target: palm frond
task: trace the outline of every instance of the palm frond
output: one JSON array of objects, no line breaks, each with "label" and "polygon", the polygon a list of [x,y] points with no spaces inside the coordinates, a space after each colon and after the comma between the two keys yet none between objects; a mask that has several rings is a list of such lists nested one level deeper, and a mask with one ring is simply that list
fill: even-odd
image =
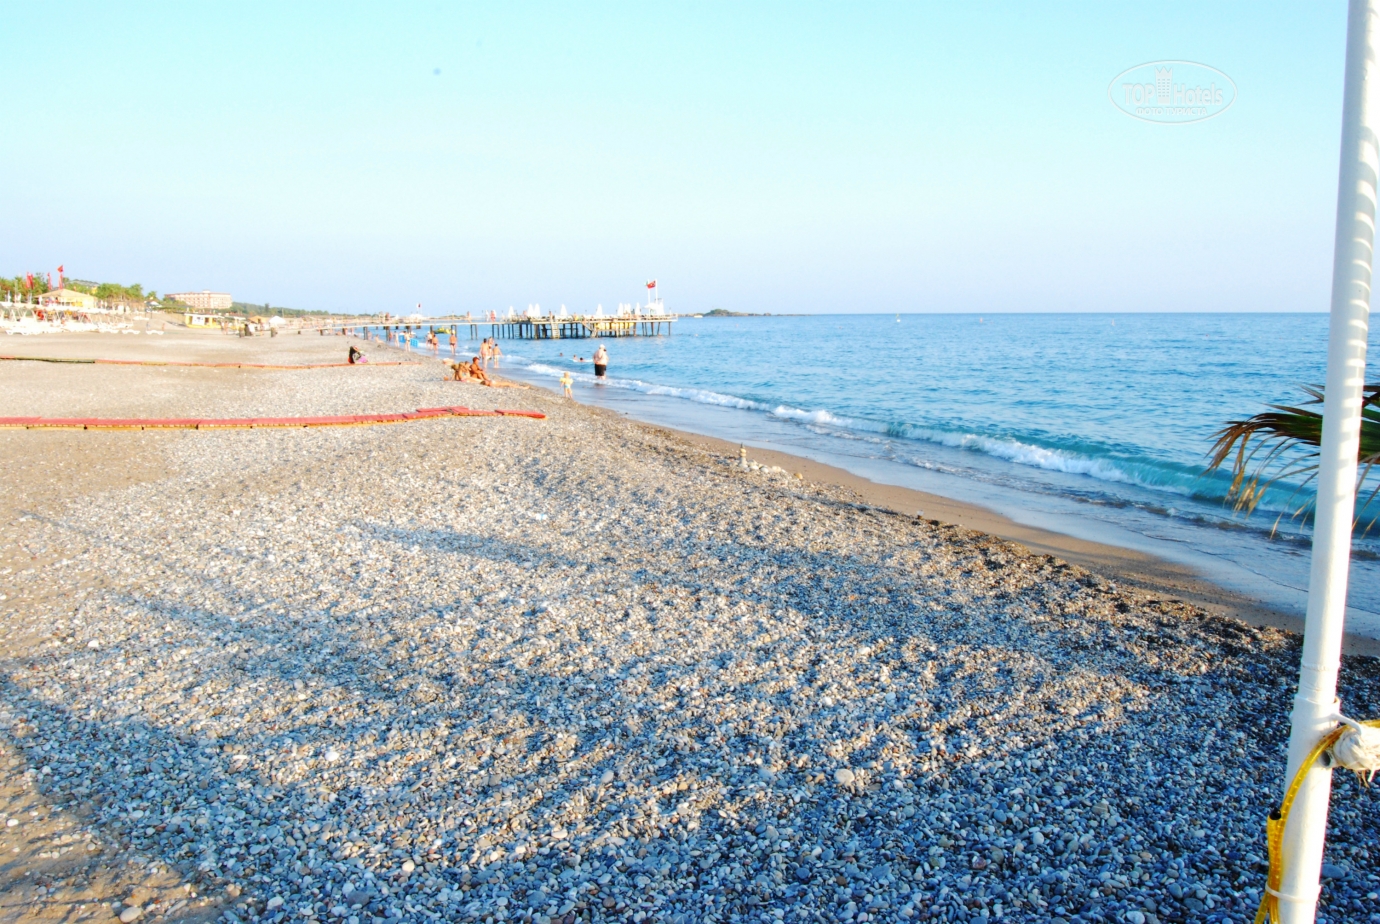
[{"label": "palm frond", "polygon": [[[1231,480],[1227,495],[1235,510],[1253,512],[1269,490],[1278,483],[1293,483],[1295,496],[1316,478],[1323,420],[1321,410],[1325,394],[1321,386],[1302,386],[1309,399],[1299,406],[1271,405],[1271,409],[1244,420],[1228,421],[1215,435],[1207,471],[1212,472],[1231,462]],[[1380,458],[1380,384],[1363,385],[1358,483],[1364,483]],[[1313,506],[1311,499],[1294,510],[1294,517],[1308,516]],[[1380,495],[1380,485],[1376,485],[1363,504],[1363,508]]]}]

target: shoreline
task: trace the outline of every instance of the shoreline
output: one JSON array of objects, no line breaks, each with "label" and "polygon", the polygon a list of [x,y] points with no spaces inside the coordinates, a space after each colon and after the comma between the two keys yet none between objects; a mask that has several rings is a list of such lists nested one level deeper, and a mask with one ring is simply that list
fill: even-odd
[{"label": "shoreline", "polygon": [[[925,520],[958,526],[1017,543],[1037,555],[1051,555],[1148,594],[1192,604],[1211,613],[1241,620],[1251,626],[1277,628],[1302,637],[1305,620],[1220,586],[1186,566],[1131,549],[1083,539],[1019,523],[987,508],[915,489],[876,482],[837,466],[778,450],[748,448],[749,459],[803,474],[805,480],[830,483],[857,492],[867,504],[911,517],[921,510]],[[739,446],[720,438],[639,420],[644,425],[675,433],[693,443],[736,457]],[[1346,654],[1380,657],[1380,640],[1349,633],[1343,639]]]},{"label": "shoreline", "polygon": [[[776,449],[748,447],[749,459],[801,473],[807,481],[827,483],[856,492],[866,504],[911,517],[921,510],[926,520],[959,526],[1022,545],[1035,555],[1050,555],[1099,574],[1148,595],[1193,604],[1214,615],[1237,619],[1251,626],[1277,628],[1302,638],[1305,620],[1249,596],[1224,587],[1190,567],[1134,549],[1075,537],[1061,532],[1023,524],[979,505],[908,487],[877,482],[838,466]],[[583,405],[588,408],[618,415],[650,428],[674,434],[695,445],[737,459],[740,445],[720,437],[675,427],[596,405]],[[1350,632],[1344,634],[1344,654],[1380,658],[1380,640]],[[543,379],[524,377],[517,380],[551,393],[556,393]]]}]

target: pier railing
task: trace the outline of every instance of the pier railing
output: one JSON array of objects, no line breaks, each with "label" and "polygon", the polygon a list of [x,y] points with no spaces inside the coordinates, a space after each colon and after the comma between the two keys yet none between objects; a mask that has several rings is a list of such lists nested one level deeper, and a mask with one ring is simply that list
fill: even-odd
[{"label": "pier railing", "polygon": [[580,339],[670,335],[676,316],[634,316],[605,317],[511,317],[494,319],[466,317],[447,317],[406,320],[358,320],[333,321],[316,327],[323,330],[358,329],[380,329],[411,332],[457,330],[468,328],[468,339],[475,340],[487,335],[499,339],[545,340],[550,339]]}]

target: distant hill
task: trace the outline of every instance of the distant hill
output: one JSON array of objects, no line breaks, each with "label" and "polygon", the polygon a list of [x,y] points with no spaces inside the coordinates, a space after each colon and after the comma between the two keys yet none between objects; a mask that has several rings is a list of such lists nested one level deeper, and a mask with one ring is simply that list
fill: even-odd
[{"label": "distant hill", "polygon": [[703,317],[766,317],[773,316],[769,312],[760,314],[730,311],[725,309],[717,309],[717,308],[703,314]]}]

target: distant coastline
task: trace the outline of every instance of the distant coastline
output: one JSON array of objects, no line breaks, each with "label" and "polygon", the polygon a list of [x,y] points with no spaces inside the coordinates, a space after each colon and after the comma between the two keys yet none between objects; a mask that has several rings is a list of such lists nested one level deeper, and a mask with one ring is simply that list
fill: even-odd
[{"label": "distant coastline", "polygon": [[707,318],[716,317],[720,318],[725,317],[739,318],[748,317],[792,317],[800,315],[789,314],[757,313],[737,312],[716,308],[702,314],[700,317]]}]

